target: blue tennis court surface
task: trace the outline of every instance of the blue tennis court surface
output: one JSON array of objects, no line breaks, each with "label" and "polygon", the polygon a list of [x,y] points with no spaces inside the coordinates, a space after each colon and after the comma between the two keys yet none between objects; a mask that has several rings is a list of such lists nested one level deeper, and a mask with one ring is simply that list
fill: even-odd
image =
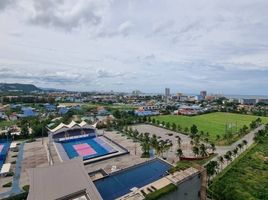
[{"label": "blue tennis court surface", "polygon": [[100,179],[94,182],[94,183],[101,195],[104,200],[112,200],[122,196],[130,192],[130,189],[134,187],[140,188],[144,186],[161,178],[166,175],[166,173],[172,166],[165,162],[159,159],[155,159],[145,163],[117,172],[116,172],[105,178]]},{"label": "blue tennis court surface", "polygon": [[0,140],[0,171],[1,169],[3,164],[4,164],[6,157],[7,156],[10,144],[10,142],[6,140]]},{"label": "blue tennis court surface", "polygon": [[78,145],[83,145],[87,144],[89,148],[94,150],[95,151],[90,151],[95,153],[88,153],[88,155],[84,154],[83,159],[85,160],[89,159],[106,155],[112,153],[116,152],[113,148],[100,139],[95,137],[85,137],[87,138],[82,138],[74,139],[66,141],[62,141],[61,143],[69,158],[71,159],[79,156],[79,152],[75,147]]}]

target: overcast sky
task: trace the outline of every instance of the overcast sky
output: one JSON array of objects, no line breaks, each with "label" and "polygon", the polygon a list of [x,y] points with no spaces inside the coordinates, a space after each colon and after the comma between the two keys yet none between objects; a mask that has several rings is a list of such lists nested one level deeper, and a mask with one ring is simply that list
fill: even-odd
[{"label": "overcast sky", "polygon": [[90,91],[95,90],[110,91],[130,91],[138,89],[144,92],[163,92],[165,87],[170,87],[172,93],[179,92],[195,93],[204,90],[215,93],[234,94],[268,94],[268,0],[146,0],[0,0],[0,82],[32,83],[42,87],[62,88],[72,90]]}]

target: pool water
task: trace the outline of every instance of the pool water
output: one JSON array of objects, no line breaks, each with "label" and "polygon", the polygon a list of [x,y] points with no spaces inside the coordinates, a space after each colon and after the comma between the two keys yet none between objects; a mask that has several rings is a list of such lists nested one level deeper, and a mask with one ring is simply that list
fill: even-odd
[{"label": "pool water", "polygon": [[0,140],[0,171],[2,167],[2,166],[4,163],[9,149],[10,143],[10,142],[5,141],[7,140]]},{"label": "pool water", "polygon": [[122,196],[130,192],[130,189],[134,187],[140,188],[144,186],[161,178],[166,175],[166,173],[172,166],[165,162],[159,159],[155,159],[148,162],[120,171],[114,173],[107,177],[98,180],[94,182],[94,183],[98,190],[104,200],[112,200]]},{"label": "pool water", "polygon": [[70,159],[80,156],[81,154],[79,156],[79,150],[78,152],[76,148],[75,150],[76,145],[81,145],[88,144],[91,149],[92,147],[94,153],[91,153],[88,155],[83,156],[83,160],[85,160],[101,156],[111,153],[113,153],[114,152],[110,152],[103,147],[100,143],[96,142],[94,138],[97,138],[95,137],[88,137],[84,138],[80,138],[67,141],[62,141],[61,143],[67,154]]}]

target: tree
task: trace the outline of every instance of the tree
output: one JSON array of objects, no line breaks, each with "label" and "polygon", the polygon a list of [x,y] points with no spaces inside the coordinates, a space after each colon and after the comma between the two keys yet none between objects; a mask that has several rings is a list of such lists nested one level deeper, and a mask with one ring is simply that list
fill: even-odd
[{"label": "tree", "polygon": [[192,149],[193,152],[195,156],[198,156],[199,154],[199,148],[197,146],[193,146]]},{"label": "tree", "polygon": [[208,179],[209,181],[211,177],[216,174],[218,167],[218,162],[216,161],[210,161],[205,167],[207,171]]},{"label": "tree", "polygon": [[143,154],[142,152],[142,157],[149,157],[149,153],[150,147],[149,143],[145,141],[144,140],[141,144],[142,150]]},{"label": "tree", "polygon": [[206,147],[203,143],[200,145],[199,151],[200,149],[200,155],[203,157],[207,156]]},{"label": "tree", "polygon": [[249,143],[245,140],[242,141],[245,146]]},{"label": "tree", "polygon": [[21,134],[26,137],[28,137],[29,133],[28,125],[27,124],[23,124],[21,127]]},{"label": "tree", "polygon": [[216,140],[220,140],[220,135],[216,135]]},{"label": "tree", "polygon": [[190,129],[192,135],[194,136],[198,133],[198,129],[196,125],[194,123]]},{"label": "tree", "polygon": [[211,142],[210,147],[213,152],[214,153],[216,149],[215,145],[216,144],[212,143]]},{"label": "tree", "polygon": [[177,127],[175,123],[172,123],[172,130],[175,131],[176,131]]},{"label": "tree", "polygon": [[185,133],[188,133],[189,132],[189,128],[187,127],[185,127],[184,130]]},{"label": "tree", "polygon": [[181,145],[181,140],[180,136],[177,136],[177,143],[180,149]]},{"label": "tree", "polygon": [[177,149],[176,155],[179,157],[182,157],[183,156],[183,152],[182,149],[178,148],[180,149]]},{"label": "tree", "polygon": [[230,151],[228,151],[225,153],[231,157],[232,156],[232,152]]},{"label": "tree", "polygon": [[242,144],[238,144],[237,146],[240,150],[244,147],[243,146]]},{"label": "tree", "polygon": [[133,136],[136,140],[138,137],[139,133],[137,129],[135,129],[133,133]]},{"label": "tree", "polygon": [[154,125],[156,122],[156,121],[153,117],[152,122]]},{"label": "tree", "polygon": [[236,147],[234,150],[233,148],[233,154],[235,158],[238,152],[238,149]]},{"label": "tree", "polygon": [[220,157],[219,155],[218,160],[221,166],[221,170],[222,168],[223,163],[224,165],[224,159],[221,155]]},{"label": "tree", "polygon": [[177,128],[177,129],[179,132],[183,129],[182,128],[178,123]]},{"label": "tree", "polygon": [[168,121],[166,124],[166,128],[169,129],[170,127],[170,123]]},{"label": "tree", "polygon": [[226,159],[227,163],[231,160],[231,157],[227,154],[225,154],[224,157]]},{"label": "tree", "polygon": [[150,142],[153,148],[156,149],[158,145],[157,137],[154,133],[153,136],[151,138]]}]

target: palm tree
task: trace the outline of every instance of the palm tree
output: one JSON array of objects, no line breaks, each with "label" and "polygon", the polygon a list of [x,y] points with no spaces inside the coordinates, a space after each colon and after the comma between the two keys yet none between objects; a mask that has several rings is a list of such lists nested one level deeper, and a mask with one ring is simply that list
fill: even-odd
[{"label": "palm tree", "polygon": [[194,143],[192,139],[190,142],[190,144],[193,146]]},{"label": "palm tree", "polygon": [[215,145],[216,144],[212,143],[211,142],[210,147],[213,152],[214,153],[216,149]]},{"label": "palm tree", "polygon": [[200,155],[203,157],[207,156],[206,147],[203,143],[201,144],[199,150],[200,148]]},{"label": "palm tree", "polygon": [[238,154],[238,149],[236,147],[233,151],[234,158],[235,156],[236,158],[237,152]]},{"label": "palm tree", "polygon": [[150,140],[150,142],[153,148],[156,148],[158,144],[157,137],[154,133]]},{"label": "palm tree", "polygon": [[193,146],[192,150],[195,156],[199,155],[199,148],[197,146]]},{"label": "palm tree", "polygon": [[242,141],[245,146],[249,143],[245,140]]},{"label": "palm tree", "polygon": [[219,155],[218,160],[221,166],[221,170],[222,168],[223,163],[224,165],[224,159],[221,155],[220,157]]},{"label": "palm tree", "polygon": [[193,139],[194,139],[194,142],[196,146],[198,146],[200,141],[200,136],[197,134],[196,134]]},{"label": "palm tree", "polygon": [[216,135],[217,140],[220,140],[220,135]]},{"label": "palm tree", "polygon": [[172,130],[175,131],[176,131],[177,127],[175,123],[172,123]]},{"label": "palm tree", "polygon": [[177,136],[177,143],[180,149],[181,145],[181,140],[180,136]]},{"label": "palm tree", "polygon": [[227,163],[231,160],[231,157],[227,154],[225,154],[224,157],[226,159]]},{"label": "palm tree", "polygon": [[176,155],[179,157],[182,157],[183,156],[183,152],[182,149],[178,148],[180,149],[177,149]]},{"label": "palm tree", "polygon": [[231,151],[227,151],[227,153],[225,153],[231,157],[232,156],[232,152]]},{"label": "palm tree", "polygon": [[240,150],[244,147],[243,146],[242,144],[238,144],[237,146]]},{"label": "palm tree", "polygon": [[212,176],[217,172],[218,166],[218,162],[216,161],[210,161],[205,167],[207,172],[208,178],[208,182]]}]

